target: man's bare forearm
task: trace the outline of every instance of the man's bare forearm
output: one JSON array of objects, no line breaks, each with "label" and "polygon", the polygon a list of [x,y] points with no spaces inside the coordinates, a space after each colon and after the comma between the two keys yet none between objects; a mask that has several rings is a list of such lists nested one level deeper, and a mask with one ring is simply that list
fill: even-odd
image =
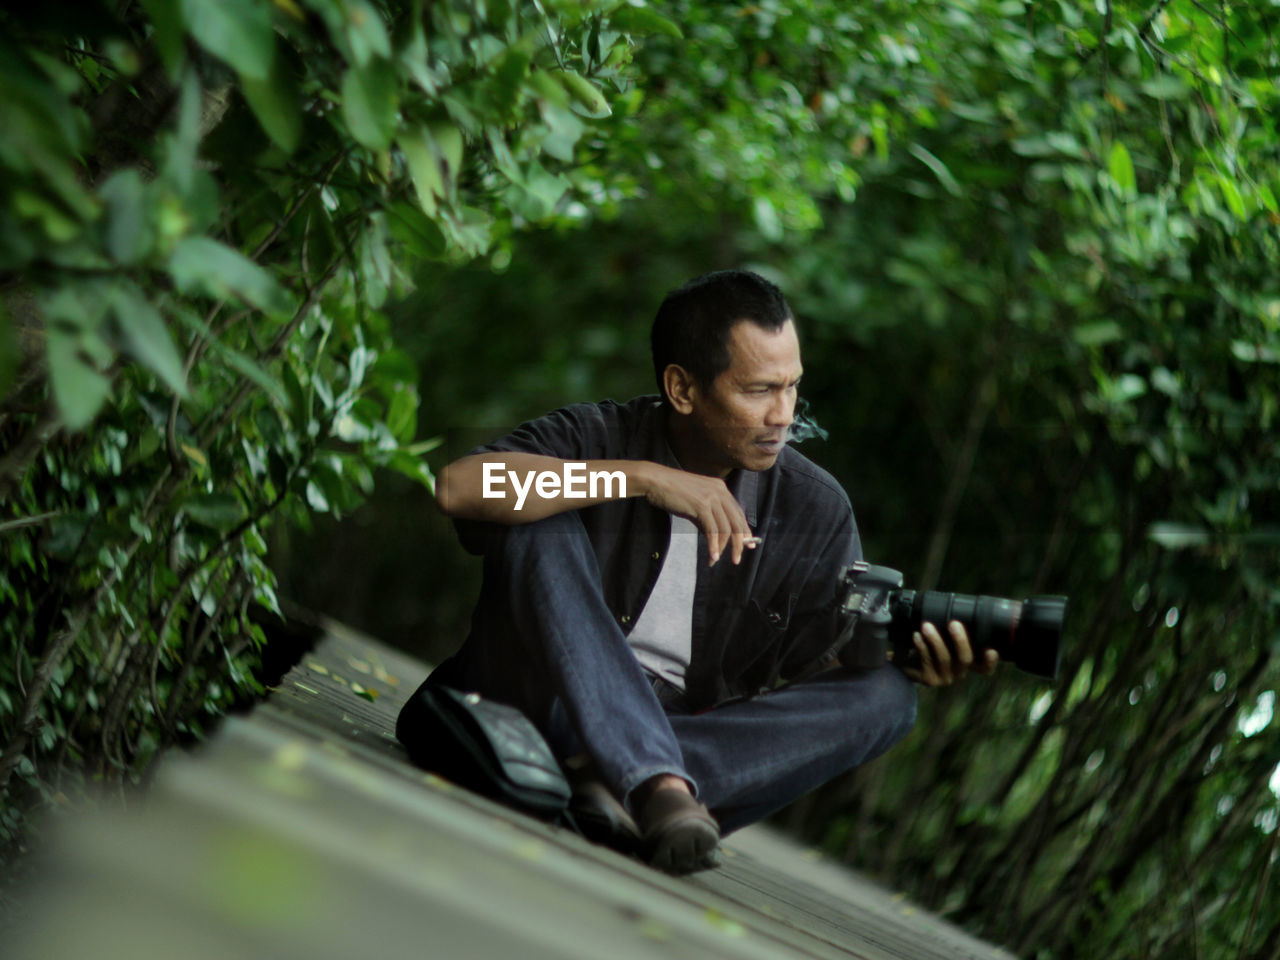
[{"label": "man's bare forearm", "polygon": [[596,460],[572,461],[526,453],[487,453],[464,457],[448,465],[436,478],[436,502],[447,516],[512,525],[530,523],[555,514],[625,497],[647,496],[654,469],[666,469],[652,462],[637,460]]}]

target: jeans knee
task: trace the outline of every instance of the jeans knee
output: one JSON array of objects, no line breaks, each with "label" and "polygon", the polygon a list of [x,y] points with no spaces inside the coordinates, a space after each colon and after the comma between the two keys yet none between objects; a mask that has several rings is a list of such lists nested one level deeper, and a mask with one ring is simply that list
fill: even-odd
[{"label": "jeans knee", "polygon": [[502,527],[500,534],[500,549],[494,552],[495,559],[500,558],[506,563],[522,567],[530,562],[548,559],[557,564],[564,563],[569,556],[591,553],[591,547],[581,520],[573,511],[547,517],[530,523]]}]

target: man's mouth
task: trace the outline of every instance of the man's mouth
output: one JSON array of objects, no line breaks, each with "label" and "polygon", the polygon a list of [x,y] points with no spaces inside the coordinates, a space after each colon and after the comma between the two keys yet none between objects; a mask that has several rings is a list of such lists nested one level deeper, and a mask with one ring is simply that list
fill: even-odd
[{"label": "man's mouth", "polygon": [[780,452],[785,443],[785,436],[774,436],[776,437],[759,438],[754,441],[756,446],[763,452],[771,454],[776,454]]}]

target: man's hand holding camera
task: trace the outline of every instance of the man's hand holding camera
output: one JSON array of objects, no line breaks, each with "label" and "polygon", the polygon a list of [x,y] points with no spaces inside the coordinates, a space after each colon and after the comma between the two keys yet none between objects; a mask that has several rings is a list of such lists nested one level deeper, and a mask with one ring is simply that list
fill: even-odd
[{"label": "man's hand holding camera", "polygon": [[[980,656],[976,657],[964,625],[958,621],[948,623],[949,643],[933,623],[925,622],[912,637],[913,650],[901,668],[904,674],[916,683],[932,687],[948,686],[962,679],[970,672],[986,675],[993,673],[999,663],[999,656],[995,649],[988,649]],[[887,656],[892,662],[894,655],[891,649]]]}]

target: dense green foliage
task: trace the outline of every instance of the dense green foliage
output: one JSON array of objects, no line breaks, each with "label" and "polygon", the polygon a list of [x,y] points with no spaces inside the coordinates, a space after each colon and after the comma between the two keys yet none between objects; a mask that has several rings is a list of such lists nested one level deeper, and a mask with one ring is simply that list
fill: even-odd
[{"label": "dense green foliage", "polygon": [[[800,318],[808,400],[832,439],[803,448],[848,486],[870,557],[903,568],[911,585],[1012,595],[1051,590],[1073,598],[1063,679],[1051,689],[1010,671],[923,699],[917,733],[881,763],[821,792],[786,815],[798,831],[1027,956],[1280,956],[1280,904],[1276,900],[1280,568],[1278,418],[1280,371],[1278,5],[1177,0],[1072,2],[654,3],[666,18],[632,5],[146,0],[65,31],[6,13],[0,115],[14,135],[0,145],[0,270],[8,316],[0,331],[24,355],[1,413],[4,545],[0,722],[12,818],[37,797],[55,795],[62,768],[118,776],[220,708],[245,678],[258,635],[247,608],[273,600],[263,530],[274,516],[272,564],[291,593],[440,654],[465,632],[469,568],[424,497],[421,455],[439,436],[438,462],[458,452],[453,427],[494,431],[560,403],[650,390],[644,332],[662,291],[703,270],[749,262],[782,282]],[[398,468],[376,508],[305,534],[315,512],[349,513],[368,492],[376,465]]]},{"label": "dense green foliage", "polygon": [[625,110],[630,34],[676,29],[646,9],[616,4],[390,3],[361,0],[147,0],[112,4],[49,3],[0,14],[0,337],[5,348],[0,369],[4,564],[0,571],[0,793],[7,793],[0,839],[16,839],[30,806],[79,796],[76,778],[126,784],[144,770],[157,748],[192,733],[256,683],[250,670],[264,638],[252,608],[275,609],[274,577],[265,564],[264,530],[275,517],[303,526],[314,513],[345,514],[372,490],[374,468],[387,467],[429,486],[417,433],[417,370],[391,342],[381,307],[406,282],[402,265],[424,258],[461,261],[507,244],[514,230],[574,201],[582,208],[605,189],[580,140],[610,109],[600,83]]}]

